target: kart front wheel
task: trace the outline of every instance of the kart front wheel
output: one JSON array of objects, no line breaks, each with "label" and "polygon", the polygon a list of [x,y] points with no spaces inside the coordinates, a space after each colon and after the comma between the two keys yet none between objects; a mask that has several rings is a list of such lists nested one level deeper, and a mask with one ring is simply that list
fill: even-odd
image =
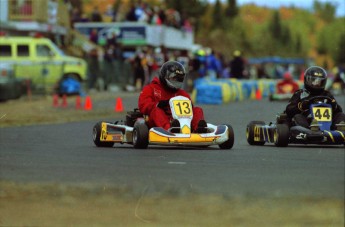
[{"label": "kart front wheel", "polygon": [[274,142],[277,147],[284,147],[288,146],[289,140],[289,127],[285,124],[277,124],[274,133]]},{"label": "kart front wheel", "polygon": [[144,121],[136,121],[135,125],[134,123],[133,134],[133,144],[134,148],[139,149],[146,149],[148,146],[149,141],[148,140],[148,136],[149,132],[148,127]]},{"label": "kart front wheel", "polygon": [[246,132],[247,142],[251,145],[257,145],[261,146],[265,144],[265,141],[255,141],[254,138],[254,131],[256,126],[260,126],[265,125],[265,122],[263,121],[252,121],[247,125]]},{"label": "kart front wheel", "polygon": [[231,149],[233,147],[234,141],[234,133],[233,129],[231,125],[226,125],[228,128],[228,140],[221,144],[219,144],[219,148],[222,149]]},{"label": "kart front wheel", "polygon": [[94,144],[98,147],[113,147],[114,143],[115,142],[108,142],[102,141],[100,140],[102,133],[102,124],[103,122],[99,121],[101,122],[96,123],[93,128],[93,138]]}]

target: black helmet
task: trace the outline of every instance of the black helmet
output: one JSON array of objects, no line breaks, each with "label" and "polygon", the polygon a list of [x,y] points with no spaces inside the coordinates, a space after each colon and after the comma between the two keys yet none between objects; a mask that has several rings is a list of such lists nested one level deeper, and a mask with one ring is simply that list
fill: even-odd
[{"label": "black helmet", "polygon": [[322,68],[317,66],[312,66],[307,69],[304,74],[304,85],[305,89],[311,93],[318,94],[323,92],[324,91],[327,80],[327,75],[326,71]]},{"label": "black helmet", "polygon": [[167,88],[171,90],[176,90],[182,88],[183,83],[186,75],[185,69],[182,64],[176,61],[168,61],[162,65],[159,74],[159,78],[162,84]]}]

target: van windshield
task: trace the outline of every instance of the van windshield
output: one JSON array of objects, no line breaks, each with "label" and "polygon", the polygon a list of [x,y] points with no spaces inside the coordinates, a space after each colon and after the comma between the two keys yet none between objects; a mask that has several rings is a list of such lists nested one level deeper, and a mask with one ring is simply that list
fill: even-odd
[{"label": "van windshield", "polygon": [[54,51],[55,52],[59,55],[64,56],[66,56],[64,52],[59,48],[57,47],[55,43],[51,42],[51,45]]}]

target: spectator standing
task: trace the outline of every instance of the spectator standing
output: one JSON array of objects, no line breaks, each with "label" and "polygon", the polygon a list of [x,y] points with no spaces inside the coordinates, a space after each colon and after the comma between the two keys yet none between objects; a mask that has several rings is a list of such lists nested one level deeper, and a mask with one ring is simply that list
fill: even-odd
[{"label": "spectator standing", "polygon": [[191,20],[188,16],[188,15],[185,11],[183,14],[182,12],[181,21],[181,26],[183,31],[186,32],[192,32],[193,30]]},{"label": "spectator standing", "polygon": [[80,12],[78,8],[73,8],[71,15],[71,25],[73,28],[74,23],[82,21],[81,20],[81,16]]},{"label": "spectator standing", "polygon": [[166,15],[164,10],[163,9],[159,9],[158,14],[159,17],[162,24],[166,24]]},{"label": "spectator standing", "polygon": [[205,50],[201,49],[197,51],[197,55],[196,55],[198,67],[197,66],[198,70],[198,73],[201,78],[205,77],[206,75],[206,54]]},{"label": "spectator standing", "polygon": [[113,80],[112,82],[117,83],[119,83],[124,80],[123,78],[124,72],[123,74],[124,66],[124,60],[123,56],[122,47],[121,43],[117,42],[115,44],[114,54],[113,52],[114,73]]},{"label": "spectator standing", "polygon": [[91,22],[102,22],[102,17],[100,12],[99,11],[98,7],[96,5],[93,9],[92,13],[91,14]]},{"label": "spectator standing", "polygon": [[92,29],[89,37],[89,40],[96,44],[98,44],[98,33],[97,29],[93,28],[95,29]]},{"label": "spectator standing", "polygon": [[107,22],[114,22],[116,17],[116,13],[117,13],[113,7],[111,6],[113,5],[108,5],[106,10],[104,14],[104,21]]},{"label": "spectator standing", "polygon": [[211,50],[210,54],[207,55],[206,59],[206,63],[207,77],[208,75],[211,79],[215,79],[218,78],[221,73],[222,69],[220,60],[217,58],[215,53],[214,50]]},{"label": "spectator standing", "polygon": [[89,89],[91,89],[95,88],[97,80],[100,75],[100,69],[98,55],[98,50],[95,48],[93,48],[90,52],[88,57],[89,73],[88,77],[89,85]]},{"label": "spectator standing", "polygon": [[114,45],[114,47],[117,43],[117,37],[115,33],[114,32],[112,33],[107,35],[107,43],[108,47],[110,45]]},{"label": "spectator standing", "polygon": [[174,9],[170,8],[171,9],[166,10],[166,25],[169,26],[174,27],[178,29],[181,27],[181,18],[179,12]]},{"label": "spectator standing", "polygon": [[235,50],[233,54],[233,58],[230,62],[230,70],[231,76],[232,78],[243,79],[244,77],[245,64],[245,60],[242,58],[241,53],[239,50]]},{"label": "spectator standing", "polygon": [[265,78],[267,78],[268,77],[265,69],[265,66],[262,62],[260,65],[259,63],[256,67],[257,72],[256,73],[258,79]]},{"label": "spectator standing", "polygon": [[137,21],[140,22],[149,23],[152,16],[152,11],[149,6],[145,3],[140,3],[136,8],[136,12],[135,10]]},{"label": "spectator standing", "polygon": [[25,15],[32,15],[32,1],[26,0],[22,3],[22,4],[19,9],[20,14]]},{"label": "spectator standing", "polygon": [[159,9],[158,7],[154,7],[153,14],[151,18],[151,19],[150,23],[156,25],[162,25],[162,23],[161,19],[159,15]]},{"label": "spectator standing", "polygon": [[88,22],[90,21],[87,14],[85,13],[83,13],[80,19],[80,22],[85,22],[83,23]]},{"label": "spectator standing", "polygon": [[145,73],[144,68],[142,64],[142,58],[144,57],[142,52],[138,52],[133,60],[134,81],[134,82],[133,86],[137,88],[135,89],[141,90],[142,86],[144,85],[145,79]]},{"label": "spectator standing", "polygon": [[135,13],[136,9],[136,8],[133,4],[130,9],[126,15],[126,20],[129,21],[133,22],[137,21],[137,18]]},{"label": "spectator standing", "polygon": [[110,84],[114,81],[113,76],[114,78],[114,73],[113,68],[114,70],[113,60],[115,48],[116,47],[112,44],[105,46],[104,51],[103,66],[105,81],[105,89],[107,89],[109,84]]}]

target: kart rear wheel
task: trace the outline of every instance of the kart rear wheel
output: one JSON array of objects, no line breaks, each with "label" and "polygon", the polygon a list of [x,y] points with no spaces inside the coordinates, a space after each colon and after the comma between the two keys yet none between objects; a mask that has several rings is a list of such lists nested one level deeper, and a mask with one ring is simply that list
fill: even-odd
[{"label": "kart rear wheel", "polygon": [[255,141],[254,138],[254,130],[256,125],[265,125],[265,122],[263,121],[251,121],[247,126],[246,132],[247,142],[251,145],[257,145],[261,146],[265,144],[265,141]]},{"label": "kart rear wheel", "polygon": [[144,121],[136,121],[135,125],[134,123],[133,134],[133,144],[134,148],[139,149],[145,149],[148,147],[149,139],[148,141],[148,136],[149,132],[148,127]]},{"label": "kart rear wheel", "polygon": [[274,142],[277,147],[284,147],[288,146],[289,140],[289,127],[285,124],[277,124],[274,133]]},{"label": "kart rear wheel", "polygon": [[228,138],[229,136],[228,140],[221,144],[219,144],[219,148],[224,149],[231,149],[233,147],[234,141],[234,133],[233,129],[231,125],[226,124],[226,125],[228,128]]},{"label": "kart rear wheel", "polygon": [[105,142],[100,140],[102,129],[102,122],[100,122],[102,121],[98,122],[94,125],[93,130],[93,138],[94,144],[98,147],[113,147],[114,143],[115,142]]}]

